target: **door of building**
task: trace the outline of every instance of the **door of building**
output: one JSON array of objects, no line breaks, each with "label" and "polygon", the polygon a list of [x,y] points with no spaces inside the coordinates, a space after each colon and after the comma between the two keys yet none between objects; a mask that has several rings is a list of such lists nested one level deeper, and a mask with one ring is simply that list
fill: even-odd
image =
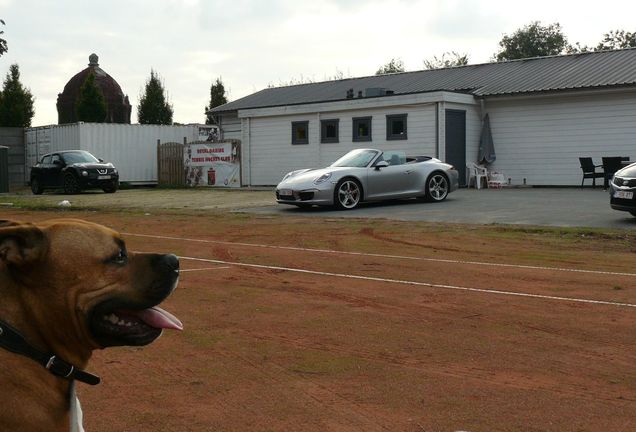
[{"label": "door of building", "polygon": [[444,162],[451,164],[456,167],[459,173],[459,182],[460,186],[466,186],[466,112],[462,110],[457,110],[447,109],[445,112],[445,158]]}]

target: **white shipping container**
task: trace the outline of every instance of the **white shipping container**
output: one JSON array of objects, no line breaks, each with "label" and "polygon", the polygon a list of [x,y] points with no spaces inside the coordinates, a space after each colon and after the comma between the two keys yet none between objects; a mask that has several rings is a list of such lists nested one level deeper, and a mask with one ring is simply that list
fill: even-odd
[{"label": "white shipping container", "polygon": [[135,184],[154,184],[158,183],[157,162],[157,145],[158,139],[161,143],[174,142],[183,143],[185,138],[188,142],[199,140],[199,128],[205,125],[156,125],[89,123],[81,123],[45,126],[25,129],[26,157],[26,176],[30,174],[30,168],[46,153],[65,150],[85,150],[102,159],[115,165],[120,173],[120,181]]}]

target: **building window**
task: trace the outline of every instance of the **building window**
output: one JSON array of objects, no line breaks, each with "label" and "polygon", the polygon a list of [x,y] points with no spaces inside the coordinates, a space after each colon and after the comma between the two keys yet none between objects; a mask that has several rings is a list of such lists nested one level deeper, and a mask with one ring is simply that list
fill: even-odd
[{"label": "building window", "polygon": [[407,114],[400,114],[398,115],[387,115],[387,129],[386,140],[407,140]]},{"label": "building window", "polygon": [[372,117],[360,117],[358,118],[353,118],[353,131],[352,138],[354,142],[372,141]]},{"label": "building window", "polygon": [[331,120],[321,120],[321,143],[339,143],[339,119],[333,119]]},{"label": "building window", "polygon": [[296,145],[299,144],[308,144],[308,129],[309,121],[302,121],[300,122],[292,122],[292,144]]}]

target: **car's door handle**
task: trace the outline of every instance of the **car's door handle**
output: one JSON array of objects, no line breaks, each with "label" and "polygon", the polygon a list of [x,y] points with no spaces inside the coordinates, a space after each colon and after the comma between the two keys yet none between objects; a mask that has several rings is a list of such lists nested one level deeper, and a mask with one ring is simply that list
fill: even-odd
[{"label": "car's door handle", "polygon": [[408,170],[404,172],[405,174],[409,174],[413,172],[413,170]]}]

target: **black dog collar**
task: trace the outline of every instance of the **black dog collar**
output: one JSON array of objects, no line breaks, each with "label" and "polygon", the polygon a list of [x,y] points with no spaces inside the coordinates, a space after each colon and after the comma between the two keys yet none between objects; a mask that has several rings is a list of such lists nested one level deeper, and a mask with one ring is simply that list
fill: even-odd
[{"label": "black dog collar", "polygon": [[9,351],[25,356],[34,360],[44,367],[51,373],[59,377],[69,380],[77,380],[92,385],[97,385],[101,379],[97,376],[77,368],[53,354],[47,354],[40,351],[30,345],[19,332],[4,322],[0,320],[0,347],[7,349]]}]

